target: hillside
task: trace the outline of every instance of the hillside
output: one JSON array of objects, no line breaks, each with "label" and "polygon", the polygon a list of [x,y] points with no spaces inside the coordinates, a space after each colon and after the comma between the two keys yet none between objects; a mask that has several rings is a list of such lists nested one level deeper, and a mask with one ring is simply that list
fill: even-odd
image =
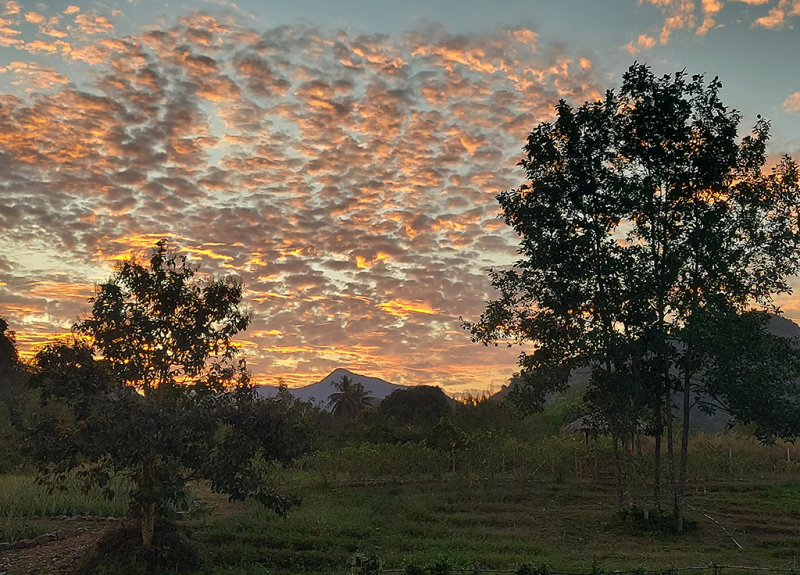
[{"label": "hillside", "polygon": [[[693,427],[703,431],[712,433],[721,431],[727,428],[731,420],[726,411],[718,410],[713,414],[708,414],[693,405],[691,418]],[[767,325],[767,332],[782,337],[800,340],[800,326],[791,320],[779,315],[773,315]],[[569,379],[569,388],[582,389],[588,382],[592,372],[589,368],[580,368],[573,371]],[[503,386],[501,390],[492,396],[492,400],[504,401],[513,387],[521,383],[520,378],[512,378],[508,385]],[[675,394],[675,413],[677,414],[680,401],[679,394]],[[552,403],[558,394],[550,394],[547,399],[546,404]]]},{"label": "hillside", "polygon": [[[319,382],[298,388],[289,389],[293,396],[303,401],[309,401],[320,406],[324,409],[329,409],[328,399],[331,394],[337,392],[332,383],[340,381],[343,376],[351,377],[354,382],[362,384],[367,392],[373,397],[376,403],[381,401],[395,390],[406,389],[407,386],[393,384],[379,378],[366,376],[352,372],[343,368],[337,368]],[[262,397],[268,398],[274,396],[278,388],[274,386],[265,385],[256,387],[257,393]]]}]

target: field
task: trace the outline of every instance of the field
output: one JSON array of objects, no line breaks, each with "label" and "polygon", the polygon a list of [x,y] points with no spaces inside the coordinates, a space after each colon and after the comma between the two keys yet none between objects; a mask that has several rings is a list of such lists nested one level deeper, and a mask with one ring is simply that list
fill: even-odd
[{"label": "field", "polygon": [[[575,572],[702,567],[714,564],[796,570],[800,546],[800,469],[796,445],[765,447],[738,435],[698,436],[693,438],[688,517],[695,525],[686,535],[676,536],[616,513],[616,488],[609,470],[608,447],[602,440],[585,445],[575,438],[554,440],[549,452],[544,444],[526,454],[540,462],[502,461],[461,458],[454,474],[446,457],[421,446],[379,446],[331,451],[308,456],[292,469],[273,469],[270,478],[283,490],[297,494],[304,500],[284,520],[250,502],[231,503],[196,484],[192,509],[181,521],[205,558],[202,574],[349,573],[355,555],[379,558],[386,570],[414,566],[447,568],[515,571],[523,563],[547,564],[559,572]],[[7,540],[70,527],[69,521],[52,515],[124,515],[124,498],[109,502],[97,493],[85,497],[73,490],[52,499],[29,479],[6,475],[0,484],[0,511]],[[648,446],[631,460],[633,502],[644,505],[647,500]],[[11,564],[8,575],[20,572]]]}]

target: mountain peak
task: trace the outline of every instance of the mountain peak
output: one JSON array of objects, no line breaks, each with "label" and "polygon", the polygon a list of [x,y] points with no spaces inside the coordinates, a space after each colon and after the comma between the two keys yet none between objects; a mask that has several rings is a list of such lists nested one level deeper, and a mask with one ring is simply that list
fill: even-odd
[{"label": "mountain peak", "polygon": [[[393,384],[376,377],[365,376],[340,367],[335,369],[329,374],[317,383],[297,388],[289,389],[293,396],[303,401],[309,401],[327,410],[330,409],[329,396],[337,391],[333,383],[340,381],[343,376],[349,377],[356,383],[362,384],[365,390],[376,402],[380,402],[394,391],[407,388],[407,386]],[[270,397],[274,395],[276,388],[272,386],[257,386],[257,392],[261,397]]]}]

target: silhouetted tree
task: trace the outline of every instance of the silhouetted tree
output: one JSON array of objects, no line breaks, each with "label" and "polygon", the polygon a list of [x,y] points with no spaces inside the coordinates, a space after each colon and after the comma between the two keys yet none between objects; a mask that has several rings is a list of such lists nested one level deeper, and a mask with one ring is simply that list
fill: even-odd
[{"label": "silhouetted tree", "polygon": [[[492,284],[501,292],[498,300],[489,302],[479,322],[469,325],[474,338],[485,343],[502,341],[533,342],[533,351],[521,355],[522,395],[540,404],[546,393],[565,388],[570,371],[581,365],[593,368],[587,398],[627,429],[648,406],[655,437],[660,438],[665,421],[670,427],[673,392],[681,395],[682,432],[678,476],[671,482],[676,529],[682,531],[690,407],[695,396],[735,405],[734,388],[709,384],[711,373],[726,373],[720,362],[731,359],[715,347],[742,343],[716,337],[751,309],[774,310],[773,297],[789,290],[788,278],[800,270],[797,165],[786,156],[769,176],[762,173],[769,124],[759,119],[750,135],[738,140],[739,113],[724,106],[719,98],[720,82],[678,73],[657,78],[645,65],[634,64],[625,74],[618,95],[610,90],[603,100],[574,109],[561,100],[554,123],[543,122],[530,133],[522,162],[528,183],[497,196],[508,224],[520,235],[520,258],[511,269],[491,272]],[[762,385],[763,378],[745,378],[740,388]],[[673,454],[671,426],[667,449]],[[765,338],[763,329],[749,332]]]},{"label": "silhouetted tree", "polygon": [[306,435],[278,402],[258,401],[249,382],[244,362],[235,360],[238,351],[232,342],[233,336],[247,327],[250,318],[241,310],[242,284],[232,279],[196,278],[196,270],[185,257],[169,252],[166,241],[160,241],[146,266],[134,260],[119,264],[110,280],[97,286],[90,315],[75,326],[76,338],[52,344],[36,354],[33,384],[39,390],[44,407],[29,434],[32,452],[44,470],[58,477],[76,469],[92,483],[106,484],[112,474],[125,473],[133,479],[132,505],[141,517],[142,545],[151,545],[154,519],[158,508],[176,499],[190,479],[208,479],[213,490],[239,498],[252,495],[279,512],[285,512],[290,502],[262,483],[252,463],[254,459],[287,459],[304,447]]},{"label": "silhouetted tree", "polygon": [[8,470],[22,462],[23,456],[20,443],[19,430],[22,426],[25,413],[29,410],[32,398],[25,388],[25,381],[27,374],[25,367],[21,362],[18,354],[15,335],[4,318],[0,318],[0,439],[0,471]]},{"label": "silhouetted tree", "polygon": [[0,317],[0,368],[4,371],[10,368],[14,368],[18,365],[19,361],[16,343],[15,333],[9,327],[7,322],[4,318]]},{"label": "silhouetted tree", "polygon": [[332,413],[334,418],[343,418],[347,420],[354,420],[367,409],[373,405],[373,400],[370,393],[366,391],[363,385],[358,382],[354,382],[352,378],[346,375],[342,375],[339,381],[332,382],[332,384],[337,391],[329,395],[329,403],[332,407]]},{"label": "silhouetted tree", "polygon": [[383,417],[394,419],[397,423],[410,424],[434,424],[441,418],[449,414],[451,410],[450,400],[441,388],[434,386],[420,385],[394,391],[382,401],[378,409],[378,414]]}]

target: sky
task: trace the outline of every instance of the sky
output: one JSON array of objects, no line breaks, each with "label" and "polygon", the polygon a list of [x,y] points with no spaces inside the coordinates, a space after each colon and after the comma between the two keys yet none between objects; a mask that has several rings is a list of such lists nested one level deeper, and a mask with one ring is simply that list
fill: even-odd
[{"label": "sky", "polygon": [[[723,102],[743,112],[742,136],[760,114],[772,121],[771,162],[784,153],[800,160],[800,0],[406,0],[402,2],[309,0],[156,2],[148,0],[61,1],[33,2],[0,0],[0,314],[15,332],[24,358],[65,333],[90,307],[87,300],[120,260],[147,253],[161,237],[200,265],[201,273],[238,276],[243,281],[253,325],[238,339],[255,383],[314,384],[338,366],[396,383],[439,385],[452,394],[498,389],[512,376],[520,349],[475,345],[461,326],[461,319],[476,320],[492,295],[486,271],[514,261],[517,240],[498,217],[497,193],[524,183],[519,162],[526,136],[540,122],[550,120],[560,97],[578,106],[619,85],[623,73],[634,61],[645,62],[659,75],[680,70],[721,77]],[[784,295],[778,300],[789,319],[800,319],[800,300]]]}]

